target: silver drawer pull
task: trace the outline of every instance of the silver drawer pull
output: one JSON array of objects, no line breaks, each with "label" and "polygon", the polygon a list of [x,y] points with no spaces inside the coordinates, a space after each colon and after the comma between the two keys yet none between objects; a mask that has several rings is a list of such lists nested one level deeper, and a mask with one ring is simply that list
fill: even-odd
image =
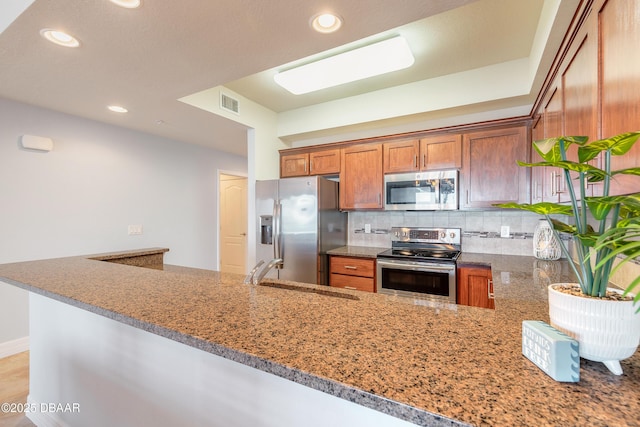
[{"label": "silver drawer pull", "polygon": [[355,290],[357,290],[357,288],[348,286],[344,286],[344,289]]},{"label": "silver drawer pull", "polygon": [[488,280],[488,298],[491,299],[495,299],[495,294],[491,290],[493,286],[493,280],[489,279]]},{"label": "silver drawer pull", "polygon": [[357,270],[357,267],[355,266],[344,266],[345,269],[356,270]]}]

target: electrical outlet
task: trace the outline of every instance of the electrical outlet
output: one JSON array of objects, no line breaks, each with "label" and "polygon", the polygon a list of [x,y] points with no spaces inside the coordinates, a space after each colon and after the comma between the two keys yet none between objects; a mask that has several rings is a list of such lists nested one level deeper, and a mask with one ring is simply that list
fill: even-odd
[{"label": "electrical outlet", "polygon": [[129,225],[128,228],[128,235],[142,235],[143,233],[143,229],[142,225]]},{"label": "electrical outlet", "polygon": [[510,272],[501,272],[501,280],[502,284],[510,284]]},{"label": "electrical outlet", "polygon": [[510,227],[508,226],[501,226],[500,237],[505,238],[511,237],[510,236]]},{"label": "electrical outlet", "polygon": [[364,228],[365,233],[371,233],[371,224],[366,224],[365,223]]}]

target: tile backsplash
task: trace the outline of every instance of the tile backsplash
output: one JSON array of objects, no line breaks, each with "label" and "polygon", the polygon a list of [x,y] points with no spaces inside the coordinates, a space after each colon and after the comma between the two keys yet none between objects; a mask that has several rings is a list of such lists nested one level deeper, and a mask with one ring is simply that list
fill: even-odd
[{"label": "tile backsplash", "polygon": [[[424,227],[442,227],[461,228],[463,233],[462,242],[462,250],[468,252],[521,255],[533,255],[533,247],[532,236],[541,216],[527,212],[504,210],[486,211],[385,211],[381,212],[367,211],[349,212],[349,230],[348,245],[360,246],[391,247],[391,241],[388,232],[391,227],[405,226]],[[501,226],[509,226],[510,238],[500,238]],[[371,233],[365,233],[365,227],[368,223]]]}]

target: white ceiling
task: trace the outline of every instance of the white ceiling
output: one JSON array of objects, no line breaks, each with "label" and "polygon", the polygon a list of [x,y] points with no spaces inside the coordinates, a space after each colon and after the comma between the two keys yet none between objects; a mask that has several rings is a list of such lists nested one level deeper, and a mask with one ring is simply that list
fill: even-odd
[{"label": "white ceiling", "polygon": [[[158,135],[184,142],[204,145],[246,156],[246,127],[232,121],[180,102],[179,98],[221,85],[276,112],[282,112],[360,94],[531,56],[541,27],[540,17],[545,1],[559,4],[560,0],[219,0],[143,1],[142,7],[135,10],[119,8],[107,0],[2,0],[0,15],[5,18],[33,1],[12,23],[0,21],[0,97]],[[313,58],[386,37],[392,34],[402,34],[407,38],[416,58],[416,64],[410,69],[302,96],[291,95],[273,83],[272,76],[276,71]],[[578,0],[562,0],[560,6],[565,18],[554,21],[553,36],[539,61],[543,66],[535,69],[544,78],[551,62],[559,44]],[[309,27],[309,17],[327,9],[343,16],[344,26],[337,34],[315,34]],[[74,35],[82,42],[80,49],[67,49],[50,44],[38,34],[41,28],[62,29]],[[125,105],[131,112],[120,115],[105,110],[109,104]],[[529,102],[533,101],[542,79],[537,78],[537,87],[532,87]]]}]

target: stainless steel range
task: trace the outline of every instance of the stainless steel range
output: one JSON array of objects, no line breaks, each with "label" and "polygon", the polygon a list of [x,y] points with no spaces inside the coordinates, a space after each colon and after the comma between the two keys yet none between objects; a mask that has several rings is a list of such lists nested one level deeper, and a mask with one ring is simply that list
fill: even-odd
[{"label": "stainless steel range", "polygon": [[377,255],[377,292],[405,296],[436,299],[455,304],[456,300],[456,262],[460,254],[461,246],[461,229],[454,228],[395,227],[391,229],[392,248]]}]

